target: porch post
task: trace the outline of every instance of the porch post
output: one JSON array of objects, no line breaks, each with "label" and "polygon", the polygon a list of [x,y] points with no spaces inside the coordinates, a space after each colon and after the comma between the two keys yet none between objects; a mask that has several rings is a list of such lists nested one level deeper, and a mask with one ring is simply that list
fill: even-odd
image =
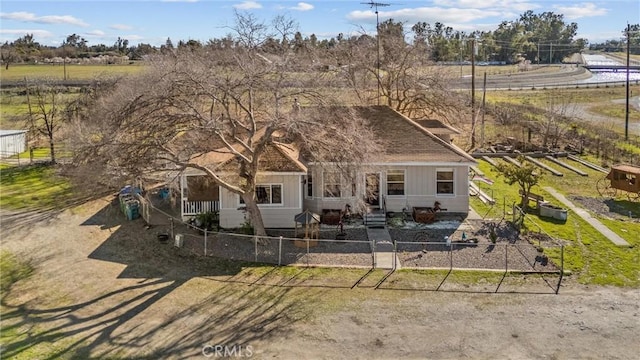
[{"label": "porch post", "polygon": [[180,185],[179,183],[180,189],[180,206],[181,212],[180,210],[181,217],[181,221],[185,220],[184,219],[184,195],[183,191],[184,185],[184,174],[183,172],[180,176]]}]

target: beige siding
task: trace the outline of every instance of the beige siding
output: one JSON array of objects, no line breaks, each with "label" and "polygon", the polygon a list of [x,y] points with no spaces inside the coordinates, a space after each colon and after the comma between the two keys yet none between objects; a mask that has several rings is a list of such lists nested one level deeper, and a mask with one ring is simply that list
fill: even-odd
[{"label": "beige siding", "polygon": [[[267,175],[258,177],[258,184],[282,184],[283,205],[260,205],[260,208],[265,226],[266,228],[287,227],[294,227],[293,221],[294,215],[302,212],[301,201],[302,190],[301,175]],[[220,222],[221,227],[226,228],[233,228],[241,226],[245,221],[244,212],[238,209],[241,205],[239,201],[239,196],[225,189],[221,189],[220,194],[221,199]]]}]

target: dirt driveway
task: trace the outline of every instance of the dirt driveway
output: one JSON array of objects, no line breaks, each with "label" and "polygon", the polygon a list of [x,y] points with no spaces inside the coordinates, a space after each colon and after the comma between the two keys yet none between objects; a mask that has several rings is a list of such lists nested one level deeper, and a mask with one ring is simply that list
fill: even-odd
[{"label": "dirt driveway", "polygon": [[317,271],[294,268],[255,267],[209,258],[200,258],[166,244],[160,244],[154,233],[162,229],[146,229],[141,221],[126,221],[119,211],[103,199],[54,215],[47,213],[2,214],[2,248],[31,263],[36,268],[32,276],[15,284],[2,299],[2,357],[24,359],[48,358],[58,356],[65,358],[206,358],[203,351],[212,358],[217,358],[216,350],[256,358],[318,359],[353,358],[392,358],[621,359],[634,359],[640,351],[640,296],[637,289],[589,287],[574,284],[569,276],[558,296],[540,278],[508,279],[501,289],[515,290],[497,293],[495,283],[483,280],[467,284],[447,282],[445,277],[416,276],[411,281],[438,285],[439,291],[412,291],[373,286],[386,274],[361,270],[338,269]]}]

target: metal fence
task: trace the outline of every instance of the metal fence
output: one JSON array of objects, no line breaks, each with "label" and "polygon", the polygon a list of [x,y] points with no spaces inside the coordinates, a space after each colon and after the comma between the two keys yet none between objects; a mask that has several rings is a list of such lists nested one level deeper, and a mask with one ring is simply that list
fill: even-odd
[{"label": "metal fence", "polygon": [[501,241],[494,243],[427,241],[394,241],[385,249],[366,239],[359,240],[305,239],[280,236],[263,236],[247,235],[225,232],[213,232],[197,228],[185,222],[173,226],[173,237],[176,246],[182,247],[200,256],[213,256],[231,260],[281,265],[369,268],[380,266],[379,257],[384,253],[391,254],[391,268],[432,269],[501,270],[515,272],[562,273],[564,246],[552,243],[544,245],[547,249],[556,248],[554,255],[560,258],[553,261],[543,252],[541,247],[525,242],[516,243]]},{"label": "metal fence", "polygon": [[[306,267],[350,268],[368,270],[368,274],[378,268],[386,274],[375,286],[385,283],[385,288],[403,288],[406,284],[396,282],[408,280],[406,274],[396,278],[396,269],[443,271],[449,274],[460,274],[466,271],[486,271],[498,274],[516,273],[539,274],[544,278],[544,282],[557,293],[564,274],[564,245],[546,236],[535,245],[525,240],[513,239],[503,233],[510,225],[503,224],[503,228],[498,228],[500,238],[494,243],[484,240],[471,239],[461,240],[460,233],[450,229],[395,229],[390,232],[392,242],[376,243],[368,239],[364,227],[345,229],[347,236],[345,240],[334,240],[338,230],[323,228],[318,239],[304,239],[294,236],[294,230],[280,229],[269,230],[271,236],[259,236],[199,229],[192,224],[172,218],[167,227],[167,236],[174,245],[199,256],[207,256],[252,263]],[[408,287],[419,288],[421,283],[433,280],[428,277],[422,280],[408,276],[416,282]],[[551,285],[548,279],[557,279],[557,284]],[[361,286],[359,281],[353,286]],[[446,241],[445,233],[450,235]],[[544,250],[540,245],[543,240]]]},{"label": "metal fence", "polygon": [[[435,269],[499,270],[518,272],[561,273],[563,266],[561,260],[558,266],[539,248],[527,243],[516,244],[506,243],[497,243],[417,242],[395,242],[395,250],[399,264],[402,268]],[[559,254],[563,254],[564,246],[558,246]]]},{"label": "metal fence", "polygon": [[188,224],[182,223],[173,227],[175,246],[181,246],[195,254],[205,256],[213,256],[231,260],[283,265],[342,267],[373,267],[373,248],[370,241],[366,240],[303,239],[280,236],[260,236],[239,234],[227,232],[213,232],[197,228]]}]

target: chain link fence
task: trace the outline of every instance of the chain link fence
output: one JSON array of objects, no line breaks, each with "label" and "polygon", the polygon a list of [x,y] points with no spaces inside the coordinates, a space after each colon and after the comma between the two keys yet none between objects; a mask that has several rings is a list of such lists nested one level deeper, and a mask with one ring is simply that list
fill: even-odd
[{"label": "chain link fence", "polygon": [[[402,288],[402,284],[395,278],[397,269],[444,271],[459,273],[469,271],[491,271],[497,273],[533,273],[558,277],[557,293],[564,271],[564,244],[541,232],[541,239],[536,244],[517,238],[517,233],[510,222],[503,221],[494,229],[499,236],[496,242],[489,241],[486,232],[478,231],[477,225],[474,232],[479,238],[469,235],[469,229],[462,224],[457,228],[433,228],[405,229],[388,227],[392,242],[376,243],[368,238],[366,227],[362,226],[344,229],[344,239],[335,239],[339,236],[337,228],[322,227],[317,239],[304,239],[292,229],[268,229],[268,237],[201,229],[188,222],[183,222],[149,203],[152,210],[158,210],[161,219],[167,219],[167,236],[174,245],[199,256],[206,256],[262,264],[362,269],[371,272],[377,269],[386,274],[378,284],[384,283],[384,288]],[[417,277],[412,288],[420,288],[420,281]],[[546,251],[552,247],[553,262],[548,256]],[[524,216],[529,224],[530,218],[518,211],[518,219]],[[421,281],[429,282],[434,279],[425,278]],[[371,281],[364,276],[364,282]],[[540,245],[543,240],[544,250]]]}]

